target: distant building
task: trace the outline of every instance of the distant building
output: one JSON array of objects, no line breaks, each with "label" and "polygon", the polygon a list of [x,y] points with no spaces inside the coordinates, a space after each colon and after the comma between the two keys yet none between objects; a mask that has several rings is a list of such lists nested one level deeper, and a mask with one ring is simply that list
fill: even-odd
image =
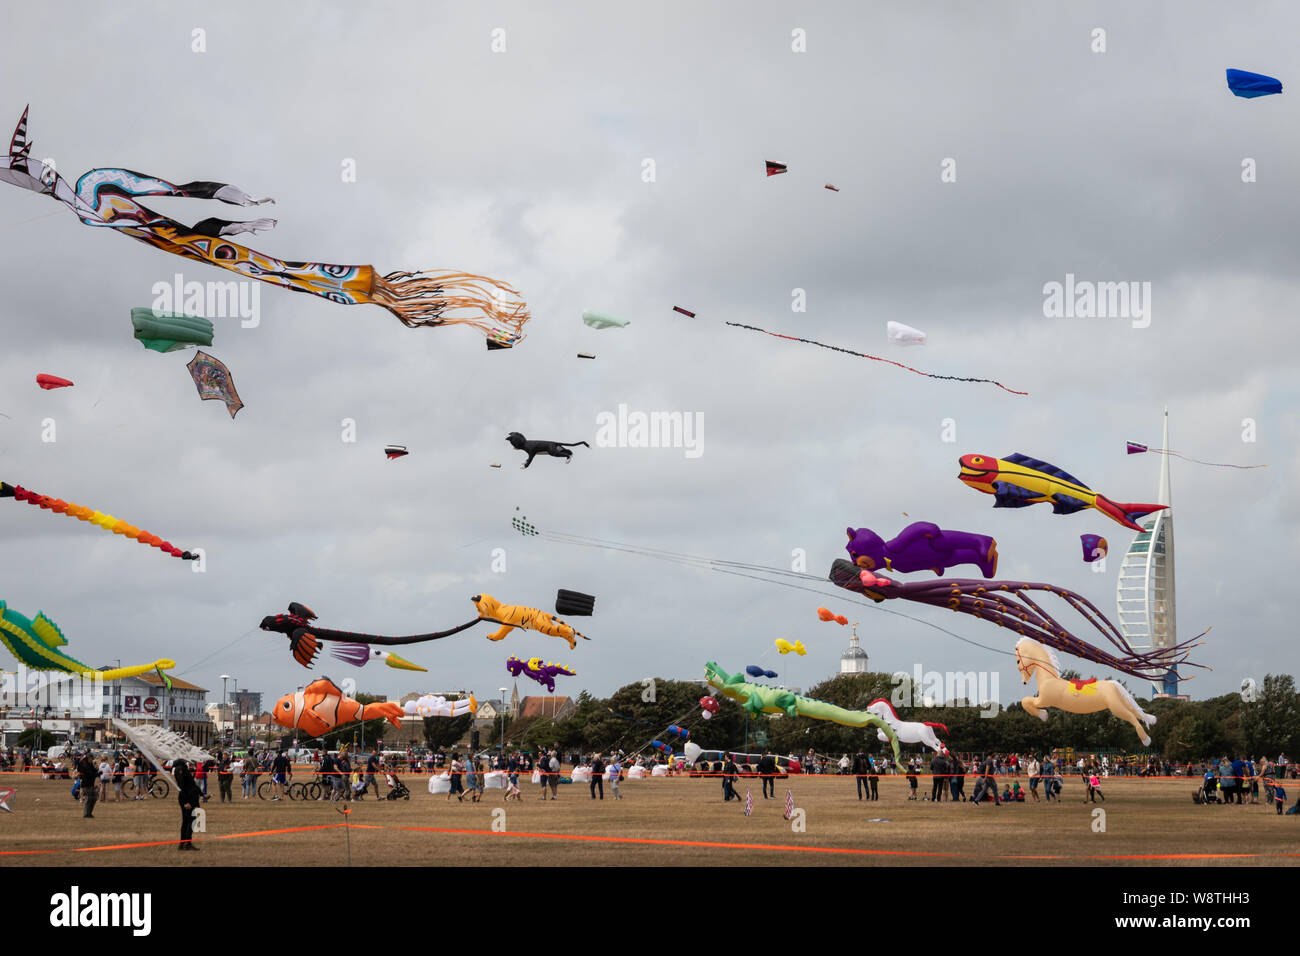
[{"label": "distant building", "polygon": [[572,699],[566,696],[557,696],[535,697],[530,696],[522,699],[516,719],[526,719],[532,717],[545,717],[557,720],[564,720],[571,716],[576,709],[576,705]]},{"label": "distant building", "polygon": [[855,674],[868,672],[868,654],[860,647],[859,638],[856,632],[856,622],[853,626],[849,645],[842,655],[840,665],[840,674]]},{"label": "distant building", "polygon": [[155,723],[185,736],[198,747],[204,747],[215,740],[216,726],[206,711],[206,689],[172,676],[170,691],[155,671],[114,682],[117,716],[132,725]]}]

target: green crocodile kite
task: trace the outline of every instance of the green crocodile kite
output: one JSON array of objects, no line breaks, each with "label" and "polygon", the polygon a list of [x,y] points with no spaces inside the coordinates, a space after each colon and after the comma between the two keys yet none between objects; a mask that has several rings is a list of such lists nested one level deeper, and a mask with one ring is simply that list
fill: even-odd
[{"label": "green crocodile kite", "polygon": [[876,728],[888,738],[891,745],[896,766],[902,766],[898,739],[894,730],[881,718],[871,712],[849,710],[827,702],[804,697],[782,689],[748,683],[741,673],[728,674],[711,661],[706,666],[706,678],[709,684],[726,697],[738,702],[751,714],[768,713],[782,713],[792,717],[800,716],[820,720],[826,720],[856,728],[871,726]]},{"label": "green crocodile kite", "polygon": [[59,671],[105,681],[135,676],[155,670],[167,681],[162,671],[176,667],[176,661],[161,659],[149,664],[100,671],[86,665],[59,650],[67,641],[58,626],[40,611],[34,621],[6,607],[6,602],[0,600],[0,641],[21,663],[34,670]]}]

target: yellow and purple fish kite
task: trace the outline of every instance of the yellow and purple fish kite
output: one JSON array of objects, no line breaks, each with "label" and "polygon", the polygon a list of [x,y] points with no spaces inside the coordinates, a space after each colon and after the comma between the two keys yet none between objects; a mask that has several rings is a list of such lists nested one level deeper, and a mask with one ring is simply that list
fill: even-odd
[{"label": "yellow and purple fish kite", "polygon": [[342,304],[374,304],[384,307],[410,328],[460,324],[475,326],[487,336],[489,349],[508,348],[523,338],[523,327],[530,317],[526,305],[510,285],[484,276],[453,272],[396,272],[380,275],[371,265],[343,265],[279,260],[233,242],[226,237],[275,227],[276,219],[235,222],[210,217],[190,227],[148,209],[137,200],[149,196],[215,199],[229,204],[246,206],[274,202],[268,198],[254,198],[235,186],[200,180],[179,185],[122,168],[95,168],[82,175],[73,187],[50,166],[30,158],[31,143],[27,139],[28,108],[24,110],[14,133],[7,156],[0,159],[0,180],[56,199],[72,209],[85,225],[110,228],[161,250],[299,292],[309,293]]}]

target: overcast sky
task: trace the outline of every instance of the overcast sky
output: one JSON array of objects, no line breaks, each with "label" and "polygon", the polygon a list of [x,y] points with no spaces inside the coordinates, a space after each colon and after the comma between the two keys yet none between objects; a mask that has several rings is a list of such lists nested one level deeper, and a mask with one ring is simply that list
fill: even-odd
[{"label": "overcast sky", "polygon": [[[1159,446],[1162,406],[1170,407],[1171,447],[1200,459],[1272,466],[1251,472],[1173,462],[1179,636],[1214,628],[1193,659],[1215,668],[1184,687],[1196,698],[1228,692],[1269,672],[1298,673],[1291,573],[1300,541],[1297,345],[1300,136],[1293,4],[1105,4],[471,3],[279,4],[230,2],[212,5],[79,3],[6,6],[0,40],[0,119],[12,124],[29,102],[33,157],[53,157],[64,176],[116,165],[174,181],[227,181],[278,203],[250,210],[182,198],[147,202],[179,220],[275,216],[280,225],[246,243],[275,257],[403,269],[459,269],[509,280],[534,315],[518,348],[488,353],[472,328],[406,329],[378,306],[346,307],[262,284],[257,327],[217,316],[213,354],[227,363],[246,406],[233,422],[219,402],[200,403],[180,352],[160,356],[132,340],[129,309],[154,303],[154,283],[232,278],[79,222],[52,199],[0,185],[4,345],[0,356],[0,479],[104,511],[208,556],[205,571],[68,518],[0,501],[0,599],[27,616],[45,610],[87,664],[176,658],[178,675],[220,693],[223,672],[270,701],[323,673],[377,694],[510,687],[504,658],[540,655],[575,667],[559,692],[605,694],[642,677],[701,678],[706,659],[733,671],[759,661],[802,688],[835,673],[848,631],[815,619],[820,604],[856,619],[873,670],[999,671],[1003,701],[1021,696],[1008,633],[966,616],[894,601],[882,609],[702,570],[514,534],[516,507],[541,529],[783,568],[798,547],[819,576],[843,553],[846,525],[893,535],[914,519],[997,537],[1002,576],[1072,587],[1114,617],[1119,559],[1133,535],[1095,511],[1056,517],[1047,505],[1005,511],[956,480],[959,455],[1024,453],[1056,464],[1115,501],[1155,501],[1160,458],[1124,455],[1126,439]],[[560,586],[598,595],[580,647],[528,632],[489,644],[482,628],[407,652],[429,675],[321,661],[309,674],[257,622],[295,599],[316,609],[323,627],[407,635],[467,621],[472,593],[548,608]],[[595,447],[597,416],[620,407],[703,416],[703,451]],[[1044,284],[1078,279],[1151,283],[1150,325],[1115,317],[1045,318]],[[929,379],[878,363],[725,326],[732,320],[891,358],[935,373],[996,379],[1019,391]],[[1281,77],[1289,92],[1251,101],[1231,96],[1223,75],[1229,66]],[[522,469],[506,433],[594,446]],[[1106,535],[1113,549],[1104,575],[1080,561],[1082,532]],[[885,340],[889,319],[926,330],[928,345],[902,351]],[[630,319],[627,328],[595,332],[579,320],[584,307]],[[75,388],[44,392],[33,381],[41,371],[73,379]],[[807,658],[779,658],[774,638],[806,643]],[[1064,609],[1061,620],[1086,640],[1098,636]],[[406,443],[411,456],[387,462],[384,443]],[[764,160],[789,164],[786,176],[765,177]],[[926,621],[996,650],[957,641]]]}]

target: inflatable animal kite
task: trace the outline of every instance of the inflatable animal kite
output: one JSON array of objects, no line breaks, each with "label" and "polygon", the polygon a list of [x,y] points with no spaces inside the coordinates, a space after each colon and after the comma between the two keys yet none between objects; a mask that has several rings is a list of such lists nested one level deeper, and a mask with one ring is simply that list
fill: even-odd
[{"label": "inflatable animal kite", "polygon": [[116,518],[74,503],[64,501],[29,491],[20,486],[0,482],[0,498],[12,498],[52,511],[57,514],[66,514],[91,523],[110,531],[155,547],[173,556],[187,560],[196,560],[199,555],[173,547],[171,543]]},{"label": "inflatable animal kite", "polygon": [[1060,677],[1060,663],[1052,650],[1025,636],[1017,642],[1015,649],[1017,667],[1025,684],[1032,676],[1037,678],[1038,695],[1021,699],[1022,708],[1031,715],[1047,722],[1046,708],[1054,707],[1076,714],[1089,714],[1107,710],[1134,727],[1143,746],[1150,745],[1151,739],[1145,729],[1156,724],[1156,717],[1143,711],[1129,692],[1118,682],[1111,680],[1065,680]]},{"label": "inflatable animal kite", "polygon": [[498,630],[487,636],[489,640],[500,641],[515,628],[537,631],[548,635],[561,637],[568,642],[571,650],[576,648],[576,637],[588,638],[561,620],[539,609],[502,604],[490,595],[482,594],[470,598],[479,612],[479,619],[502,624]]},{"label": "inflatable animal kite", "polygon": [[338,726],[356,721],[383,717],[400,729],[404,711],[402,705],[392,702],[362,704],[348,697],[328,677],[313,681],[297,693],[281,697],[274,706],[272,716],[277,724],[288,729],[300,729],[313,738],[321,736]]},{"label": "inflatable animal kite", "polygon": [[1004,460],[974,453],[960,457],[959,480],[976,490],[996,497],[994,508],[1017,508],[1043,502],[1050,502],[1056,515],[1072,514],[1088,508],[1094,508],[1124,526],[1139,532],[1144,530],[1135,520],[1167,506],[1158,504],[1118,503],[1092,490],[1071,475],[1051,464],[1017,453]]},{"label": "inflatable animal kite", "polygon": [[[896,733],[900,742],[907,744],[921,744],[931,748],[937,753],[945,752],[945,747],[938,737],[936,730],[942,730],[944,734],[949,734],[948,728],[943,723],[929,722],[903,721],[888,700],[879,698],[871,702],[866,709],[885,720]],[[883,731],[878,731],[878,739],[882,742],[887,742],[888,738]]]},{"label": "inflatable animal kite", "polygon": [[872,571],[882,569],[903,573],[929,570],[940,576],[949,568],[964,564],[974,564],[987,579],[995,576],[998,562],[997,542],[990,536],[958,531],[946,531],[929,522],[913,522],[896,537],[886,542],[870,528],[846,529],[849,540],[846,549],[856,565]]},{"label": "inflatable animal kite", "polygon": [[[529,318],[525,303],[514,298],[517,293],[509,285],[483,276],[450,272],[393,272],[381,276],[371,265],[337,265],[276,259],[229,240],[229,236],[273,228],[277,221],[269,218],[238,223],[210,217],[191,227],[163,216],[144,206],[138,199],[151,196],[208,199],[244,206],[274,202],[268,198],[254,198],[235,186],[201,180],[180,185],[125,169],[103,168],[89,170],[72,186],[52,167],[30,158],[31,144],[27,139],[28,109],[24,110],[15,130],[7,156],[0,160],[0,180],[58,200],[74,212],[84,224],[110,229],[169,253],[234,272],[240,275],[342,304],[374,304],[384,307],[408,327],[466,324],[480,329],[500,349],[523,339],[523,327]],[[498,302],[502,293],[512,298]]]},{"label": "inflatable animal kite", "polygon": [[345,643],[336,644],[330,652],[335,659],[358,666],[364,666],[372,660],[382,660],[389,668],[427,672],[427,668],[412,663],[392,652],[360,643]]},{"label": "inflatable animal kite", "polygon": [[512,676],[518,677],[521,673],[525,676],[544,686],[553,693],[555,689],[555,677],[560,676],[576,676],[576,672],[565,666],[551,662],[544,664],[541,659],[537,657],[531,658],[526,662],[512,656],[505,664]]},{"label": "inflatable animal kite", "polygon": [[564,459],[568,463],[572,457],[572,451],[567,451],[568,447],[575,447],[579,445],[590,447],[587,442],[562,443],[542,440],[528,440],[521,433],[511,432],[506,439],[516,450],[525,451],[528,456],[522,468],[528,468],[537,455],[541,454]]},{"label": "inflatable animal kite", "polygon": [[[1172,647],[1141,651],[1135,650],[1109,620],[1088,600],[1075,592],[1048,584],[1001,580],[947,579],[901,584],[859,568],[840,558],[833,564],[828,578],[836,585],[879,602],[899,598],[965,613],[1011,629],[1022,636],[1031,636],[1056,649],[1143,679],[1160,680],[1171,667],[1186,663],[1191,649],[1207,631]],[[1069,633],[1030,597],[1031,590],[1057,594],[1121,652],[1118,656],[1093,646]]]},{"label": "inflatable animal kite", "polygon": [[777,638],[774,643],[779,652],[783,655],[793,652],[800,656],[806,656],[807,650],[800,640],[792,643],[784,639]]},{"label": "inflatable animal kite", "polygon": [[261,630],[284,634],[289,638],[291,653],[302,666],[310,668],[321,650],[321,641],[347,642],[353,644],[395,646],[433,641],[454,635],[484,621],[502,626],[488,638],[494,641],[500,640],[514,628],[531,629],[562,637],[569,641],[571,649],[577,645],[574,636],[586,638],[561,621],[538,609],[501,604],[489,595],[477,595],[471,598],[480,612],[478,617],[443,631],[395,637],[319,628],[311,623],[318,616],[309,608],[296,602],[289,603],[288,613],[265,616],[260,625]]},{"label": "inflatable animal kite", "polygon": [[402,705],[405,715],[425,717],[456,717],[468,714],[476,714],[478,705],[476,699],[471,695],[466,698],[450,701],[441,695],[424,695],[415,700],[409,701]]},{"label": "inflatable animal kite", "polygon": [[32,620],[7,607],[4,601],[0,599],[0,641],[25,667],[41,671],[57,671],[106,682],[156,671],[166,681],[163,671],[177,667],[176,662],[169,659],[160,659],[148,664],[105,670],[97,670],[71,657],[59,649],[68,643],[58,626],[41,612]]},{"label": "inflatable animal kite", "polygon": [[804,697],[789,691],[748,683],[742,674],[728,674],[712,662],[705,664],[707,682],[725,696],[740,703],[748,713],[755,715],[762,713],[780,713],[791,717],[802,716],[820,720],[827,720],[847,726],[858,727],[875,726],[891,743],[896,764],[901,764],[898,738],[892,727],[877,714],[866,711],[852,711],[827,702]]}]

